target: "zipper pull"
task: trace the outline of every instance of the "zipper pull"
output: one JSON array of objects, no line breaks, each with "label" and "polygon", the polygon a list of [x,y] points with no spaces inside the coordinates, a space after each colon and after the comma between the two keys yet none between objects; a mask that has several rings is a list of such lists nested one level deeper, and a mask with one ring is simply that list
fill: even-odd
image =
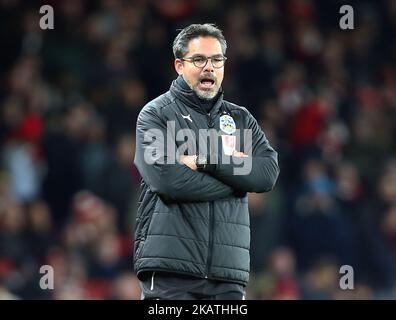
[{"label": "zipper pull", "polygon": [[210,118],[210,113],[207,114],[208,126],[211,128],[215,127],[214,126],[214,124],[211,117]]}]

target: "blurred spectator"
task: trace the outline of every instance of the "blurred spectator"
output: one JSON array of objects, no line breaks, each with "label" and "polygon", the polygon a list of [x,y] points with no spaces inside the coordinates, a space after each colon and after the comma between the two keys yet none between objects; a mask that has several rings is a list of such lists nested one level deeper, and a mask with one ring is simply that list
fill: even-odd
[{"label": "blurred spectator", "polygon": [[337,263],[332,259],[323,257],[314,264],[306,274],[303,289],[304,298],[309,299],[320,300],[329,299],[333,299],[336,291],[338,290],[338,272]]},{"label": "blurred spectator", "polygon": [[274,283],[271,295],[271,299],[293,299],[293,300],[302,298],[301,293],[300,285],[297,278],[296,263],[295,258],[292,252],[287,248],[276,248],[272,253],[270,263],[271,273],[274,279]]},{"label": "blurred spectator", "polygon": [[124,272],[119,274],[115,280],[113,285],[112,292],[109,298],[115,300],[140,300],[140,291],[141,291],[137,277],[131,272]]}]

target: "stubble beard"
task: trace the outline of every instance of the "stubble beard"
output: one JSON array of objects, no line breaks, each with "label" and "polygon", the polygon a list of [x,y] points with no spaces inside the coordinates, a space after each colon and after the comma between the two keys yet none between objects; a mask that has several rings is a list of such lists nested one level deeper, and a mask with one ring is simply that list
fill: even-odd
[{"label": "stubble beard", "polygon": [[194,91],[200,99],[206,100],[210,100],[214,98],[217,94],[219,91],[219,89],[216,84],[215,87],[211,90],[199,90],[197,87],[193,88]]},{"label": "stubble beard", "polygon": [[196,94],[200,99],[206,100],[210,100],[214,98],[218,93],[220,88],[217,84],[217,81],[215,80],[214,79],[215,83],[213,88],[209,90],[198,90],[199,82],[194,86],[188,81],[184,78],[185,81],[188,85]]}]

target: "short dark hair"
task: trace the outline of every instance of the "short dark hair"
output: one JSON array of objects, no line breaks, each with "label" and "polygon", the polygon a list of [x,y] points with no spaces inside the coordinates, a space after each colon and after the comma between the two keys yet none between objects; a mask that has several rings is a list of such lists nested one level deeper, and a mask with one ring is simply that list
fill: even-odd
[{"label": "short dark hair", "polygon": [[200,37],[212,37],[217,39],[220,43],[222,50],[223,55],[225,55],[227,47],[227,44],[221,30],[212,23],[206,23],[204,24],[192,24],[185,28],[181,30],[179,34],[176,37],[173,43],[173,53],[175,58],[183,58],[187,54],[188,50],[188,45],[191,40]]}]

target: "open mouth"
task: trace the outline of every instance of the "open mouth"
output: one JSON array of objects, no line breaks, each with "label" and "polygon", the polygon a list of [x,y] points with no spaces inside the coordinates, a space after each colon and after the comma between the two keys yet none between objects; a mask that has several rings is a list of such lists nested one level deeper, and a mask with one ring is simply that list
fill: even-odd
[{"label": "open mouth", "polygon": [[212,79],[208,78],[204,78],[200,80],[200,86],[205,89],[210,89],[214,87],[215,81]]}]

